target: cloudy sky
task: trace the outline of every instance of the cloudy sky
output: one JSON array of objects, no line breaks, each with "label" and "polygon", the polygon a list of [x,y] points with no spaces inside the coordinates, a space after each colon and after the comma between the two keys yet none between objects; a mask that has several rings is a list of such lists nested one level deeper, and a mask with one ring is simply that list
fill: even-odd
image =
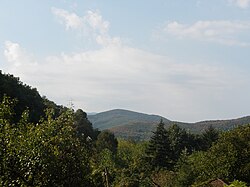
[{"label": "cloudy sky", "polygon": [[99,112],[112,109],[119,108],[152,114],[158,114],[170,119],[191,122],[210,119],[221,119],[241,117],[250,114],[250,0],[129,0],[123,1],[105,0],[45,0],[41,1],[27,0],[1,0],[0,5],[0,69],[7,73],[20,77],[21,81],[38,89],[41,95],[43,95],[59,104],[68,105],[72,101],[75,108],[81,108],[88,112]]}]

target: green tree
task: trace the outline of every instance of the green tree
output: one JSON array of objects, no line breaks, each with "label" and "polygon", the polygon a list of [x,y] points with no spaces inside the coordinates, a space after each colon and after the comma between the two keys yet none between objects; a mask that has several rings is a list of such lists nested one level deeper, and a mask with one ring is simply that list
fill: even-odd
[{"label": "green tree", "polygon": [[15,113],[12,117],[12,121],[13,119],[17,123],[21,117],[22,114],[28,107],[30,115],[30,120],[35,123],[39,121],[41,117],[45,115],[44,111],[45,107],[42,97],[41,97],[36,89],[22,83],[19,78],[14,77],[13,75],[7,74],[3,74],[0,69],[0,101],[2,101],[4,96],[5,95],[10,96],[9,97],[17,99],[18,101],[14,107]]},{"label": "green tree", "polygon": [[105,149],[109,149],[114,155],[117,151],[118,142],[113,133],[107,130],[102,131],[97,137],[96,144],[97,151],[98,150],[100,152]]},{"label": "green tree", "polygon": [[210,148],[211,147],[213,143],[217,141],[219,137],[219,131],[214,128],[213,126],[209,126],[201,135],[202,146],[202,150],[206,150]]},{"label": "green tree", "polygon": [[112,151],[106,148],[105,148],[101,150],[102,151],[96,154],[98,155],[95,155],[95,158],[92,163],[93,170],[92,173],[92,177],[94,185],[94,186],[103,187],[110,187],[115,178],[117,173],[117,169],[116,160],[115,156]]},{"label": "green tree", "polygon": [[11,119],[13,114],[14,101],[5,97],[0,106],[0,113],[1,135],[0,139],[1,143],[0,158],[1,163],[0,172],[0,186],[81,186],[90,186],[90,181],[89,177],[90,171],[88,149],[82,145],[76,135],[76,131],[73,127],[73,111],[68,111],[64,113],[58,118],[54,119],[48,114],[48,118],[35,125],[28,122],[28,113],[26,110],[22,115],[21,120],[17,123],[11,123]]},{"label": "green tree", "polygon": [[185,150],[189,153],[191,153],[193,148],[192,146],[192,142],[190,142],[190,136],[186,131],[186,130],[179,127],[178,125],[174,124],[175,125],[171,125],[167,130],[171,151],[171,159],[174,164],[177,162],[183,150]]},{"label": "green tree", "polygon": [[115,181],[115,185],[120,186],[127,186],[135,187],[140,185],[138,184],[143,184],[145,187],[148,182],[148,178],[151,173],[150,169],[149,171],[149,166],[147,162],[145,162],[145,152],[147,144],[146,142],[137,142],[125,140],[119,140],[118,142],[117,163],[119,170],[117,173]]},{"label": "green tree", "polygon": [[93,136],[95,136],[94,132],[93,127],[90,121],[88,120],[86,112],[82,111],[84,110],[79,109],[75,112],[74,116],[76,117],[74,118],[75,124],[74,122],[78,136],[84,136],[85,139],[88,138],[94,139],[95,137]]},{"label": "green tree", "polygon": [[150,140],[148,146],[146,150],[146,156],[148,161],[152,166],[153,168],[162,167],[170,168],[172,167],[171,158],[171,151],[169,139],[166,129],[164,128],[164,124],[162,120],[161,120],[159,124],[158,124],[155,132],[153,132],[153,135]]},{"label": "green tree", "polygon": [[178,180],[189,185],[193,183],[199,184],[199,183],[218,178],[224,179],[226,181],[232,181],[236,179],[245,182],[249,184],[250,182],[250,144],[250,125],[245,125],[247,126],[242,126],[227,132],[225,132],[219,137],[218,141],[211,146],[206,152],[201,152],[195,153],[189,156],[187,160],[182,162],[180,165],[178,172],[179,179]]}]

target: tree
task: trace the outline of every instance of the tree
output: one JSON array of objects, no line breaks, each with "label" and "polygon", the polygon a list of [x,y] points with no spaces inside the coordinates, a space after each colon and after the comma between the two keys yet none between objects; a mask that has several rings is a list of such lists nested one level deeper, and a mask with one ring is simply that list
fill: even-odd
[{"label": "tree", "polygon": [[89,138],[93,139],[95,138],[94,135],[95,135],[94,132],[93,127],[90,121],[88,120],[87,115],[83,110],[79,109],[75,112],[74,117],[75,115],[74,119],[75,123],[74,122],[78,136],[83,136],[85,139],[89,137]]},{"label": "tree", "polygon": [[28,122],[28,113],[26,110],[22,115],[21,120],[17,123],[12,123],[11,120],[13,116],[14,101],[8,98],[4,98],[3,102],[0,105],[0,145],[0,186],[89,186],[90,182],[89,175],[90,175],[89,156],[87,148],[81,144],[73,127],[73,112],[69,110],[54,120],[49,111],[47,119],[42,121],[36,125]]},{"label": "tree", "polygon": [[114,153],[110,150],[106,148],[105,148],[95,155],[95,158],[92,163],[93,172],[92,173],[92,178],[94,185],[94,186],[103,187],[109,187],[110,185],[114,180],[116,176],[117,168],[116,161]]},{"label": "tree", "polygon": [[22,113],[28,108],[29,109],[30,117],[30,121],[36,123],[40,120],[41,117],[44,117],[45,113],[44,114],[45,105],[44,105],[42,97],[41,97],[36,89],[24,84],[17,78],[12,75],[8,74],[3,74],[0,70],[0,101],[2,101],[4,96],[5,95],[6,95],[14,99],[14,98],[18,100],[18,102],[14,107],[15,113],[12,117],[12,119],[16,122],[18,122],[21,117]]},{"label": "tree", "polygon": [[212,143],[217,141],[219,137],[219,131],[214,128],[213,126],[209,126],[201,135],[202,146],[202,150],[206,150],[210,148],[212,145]]},{"label": "tree", "polygon": [[166,129],[164,128],[164,124],[162,120],[161,120],[159,124],[158,124],[155,132],[153,132],[153,136],[151,138],[149,142],[149,144],[146,150],[146,156],[148,161],[152,166],[153,168],[162,167],[170,168],[172,167],[171,158],[171,152],[169,138]]},{"label": "tree", "polygon": [[118,142],[113,133],[107,130],[105,130],[101,132],[97,137],[96,143],[96,147],[99,152],[105,149],[106,149],[110,150],[114,155],[117,151]]},{"label": "tree", "polygon": [[230,182],[230,181],[239,180],[250,184],[250,146],[250,125],[245,125],[247,126],[242,126],[227,132],[222,133],[217,142],[216,142],[206,151],[202,152],[198,152],[191,155],[185,161],[181,163],[178,171],[179,181],[182,181],[182,184],[189,184],[186,186],[190,186],[193,182],[197,184],[213,179],[220,178]]},{"label": "tree", "polygon": [[178,125],[174,124],[175,125],[171,125],[167,130],[167,132],[169,140],[171,151],[171,159],[173,163],[176,163],[180,156],[183,150],[185,149],[189,152],[193,151],[192,150],[191,142],[189,142],[189,136],[185,129],[181,129]]},{"label": "tree", "polygon": [[146,142],[137,142],[126,140],[119,140],[118,142],[117,161],[117,165],[119,169],[116,176],[115,183],[118,186],[130,187],[128,186],[134,187],[139,186],[139,184],[143,185],[144,186],[148,183],[147,179],[148,177],[151,173],[152,172],[148,170],[149,166],[147,162],[145,162],[145,151],[147,144]]}]

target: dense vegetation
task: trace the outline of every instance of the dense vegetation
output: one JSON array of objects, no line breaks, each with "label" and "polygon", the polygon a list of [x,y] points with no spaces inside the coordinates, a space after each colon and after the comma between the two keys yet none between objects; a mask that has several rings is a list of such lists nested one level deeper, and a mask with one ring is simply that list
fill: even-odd
[{"label": "dense vegetation", "polygon": [[[101,131],[94,129],[85,112],[81,109],[75,110],[59,106],[45,98],[41,98],[37,91],[23,84],[17,80],[13,87],[20,85],[19,89],[33,90],[44,109],[39,115],[39,119],[32,118],[33,113],[29,111],[33,99],[21,104],[19,100],[27,96],[18,97],[15,92],[2,92],[0,107],[0,186],[100,186],[122,186],[127,187],[146,186],[195,186],[199,187],[208,186],[212,180],[219,178],[232,186],[246,186],[250,184],[250,125],[241,126],[225,132],[219,131],[212,127],[207,128],[202,134],[193,134],[177,125],[173,124],[167,128],[161,119],[158,124],[149,141],[137,142],[130,140],[117,139],[114,134],[107,130]],[[17,79],[9,75],[4,75],[5,78],[16,81]],[[4,91],[7,84],[1,87]],[[9,93],[13,93],[14,96],[9,97]],[[35,112],[39,107],[34,107]]]},{"label": "dense vegetation", "polygon": [[62,112],[66,110],[66,108],[65,107],[56,105],[55,103],[49,100],[45,97],[41,97],[36,88],[32,88],[28,85],[22,83],[19,79],[19,78],[12,76],[14,75],[7,74],[3,74],[0,69],[0,99],[2,102],[4,95],[14,98],[18,101],[14,107],[15,114],[14,112],[13,117],[14,122],[16,122],[20,119],[23,112],[27,109],[29,110],[29,117],[31,122],[36,123],[43,117],[45,117],[45,109],[48,108],[53,108],[54,110],[54,117],[59,116]]},{"label": "dense vegetation", "polygon": [[30,117],[32,122],[38,122],[41,116],[45,115],[44,114],[45,104],[44,106],[43,100],[35,88],[31,88],[30,86],[24,84],[17,78],[13,76],[8,74],[3,74],[0,70],[0,99],[2,100],[5,94],[6,95],[7,95],[18,100],[18,102],[15,106],[15,116],[13,116],[13,120],[17,121],[20,119],[22,112],[28,108],[29,109]]}]

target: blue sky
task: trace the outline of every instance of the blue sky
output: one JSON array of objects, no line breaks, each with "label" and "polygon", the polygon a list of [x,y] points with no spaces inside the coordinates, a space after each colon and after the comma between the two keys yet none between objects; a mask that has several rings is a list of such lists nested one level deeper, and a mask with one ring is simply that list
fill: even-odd
[{"label": "blue sky", "polygon": [[99,112],[116,108],[120,108],[161,115],[172,120],[186,121],[190,122],[202,120],[234,118],[249,115],[250,91],[250,52],[250,0],[212,0],[208,1],[196,0],[161,0],[115,1],[107,0],[103,1],[91,0],[82,1],[50,0],[37,1],[27,0],[20,1],[16,0],[11,1],[3,0],[0,7],[0,69],[19,77],[25,83],[37,88],[41,95],[45,95],[59,104],[68,105],[73,102],[75,109],[80,108],[89,112]]}]

